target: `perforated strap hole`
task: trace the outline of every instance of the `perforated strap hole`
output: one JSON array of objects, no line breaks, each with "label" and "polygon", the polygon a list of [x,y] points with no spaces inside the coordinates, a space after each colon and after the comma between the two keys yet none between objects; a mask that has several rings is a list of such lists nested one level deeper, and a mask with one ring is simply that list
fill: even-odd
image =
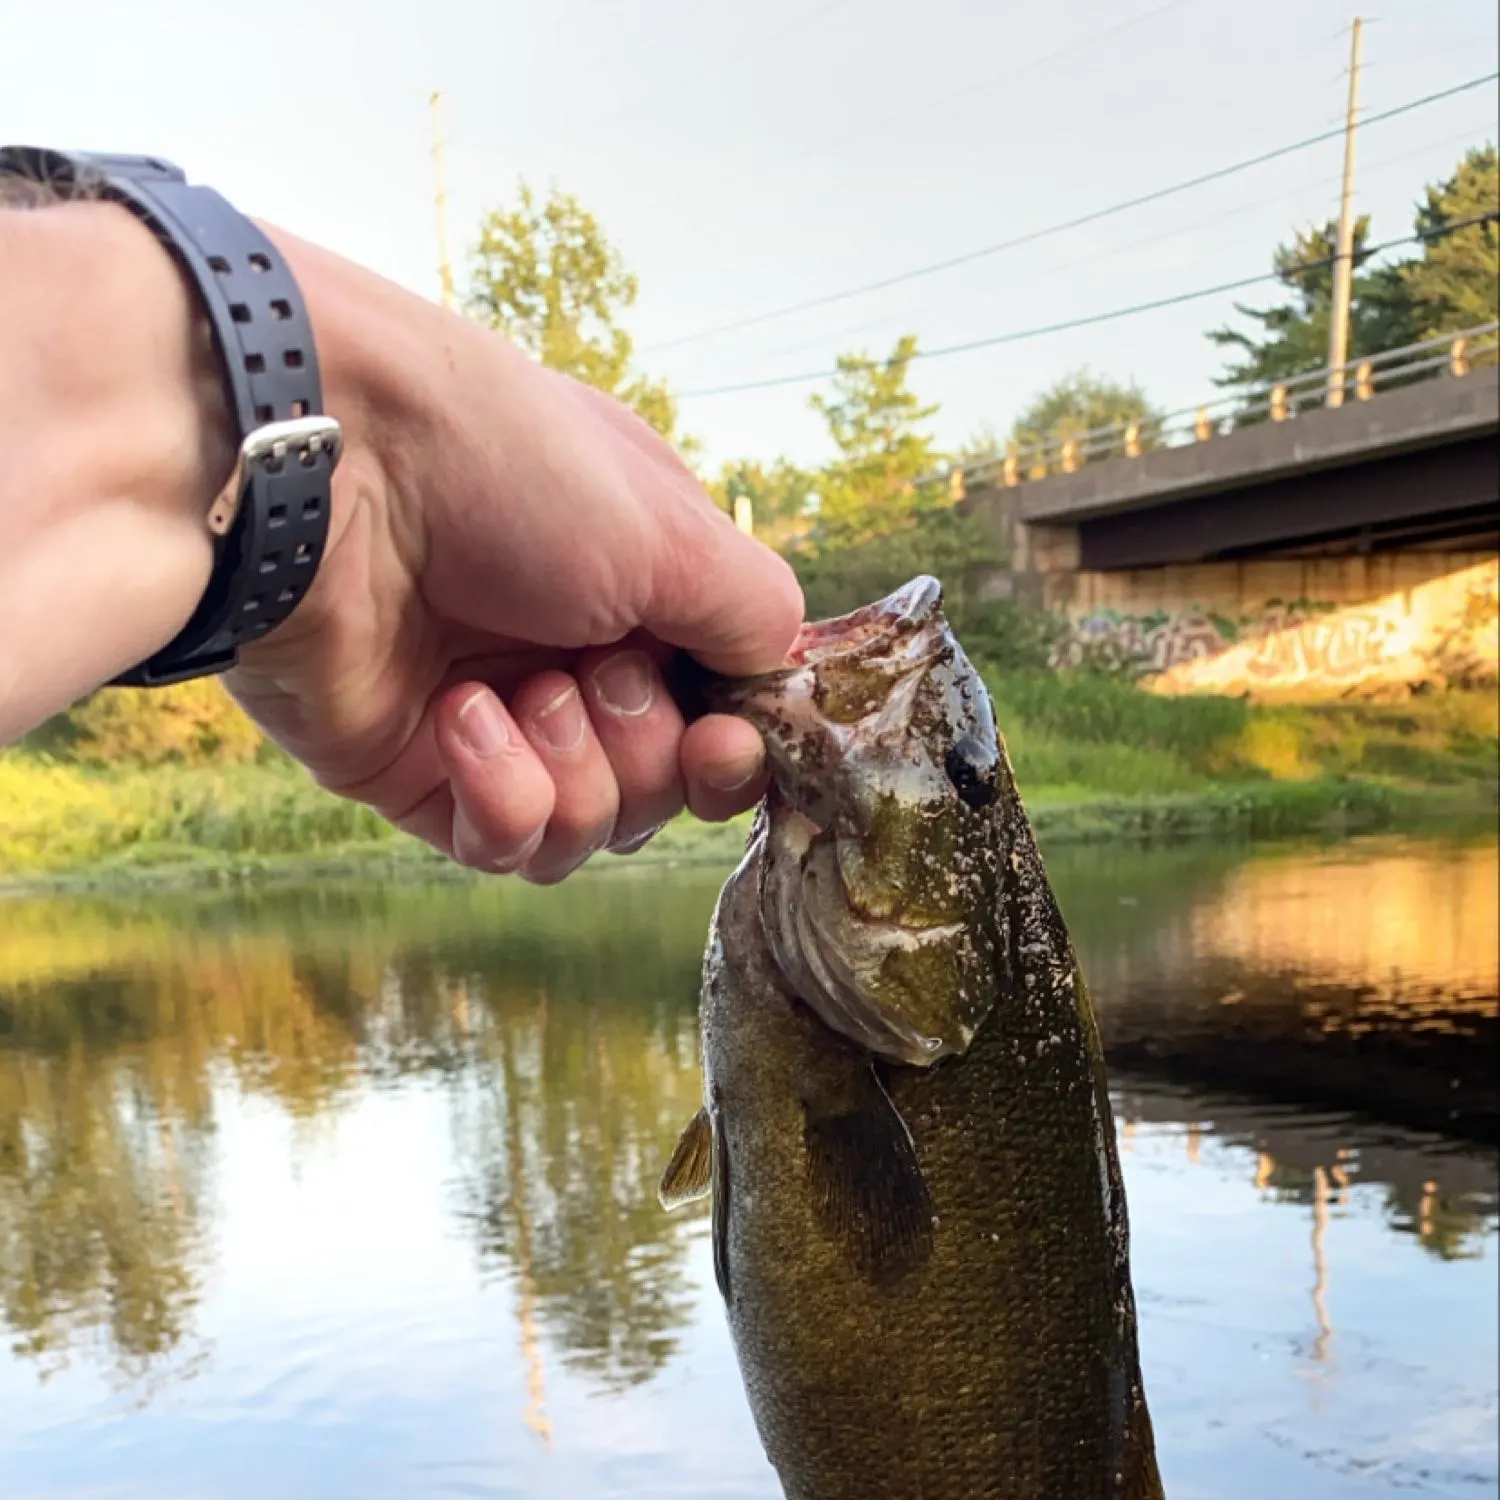
[{"label": "perforated strap hole", "polygon": [[289,320],[292,316],[291,304],[286,299],[273,299],[270,304],[270,310],[273,318],[279,321]]},{"label": "perforated strap hole", "polygon": [[297,598],[298,592],[297,588],[293,586],[282,587],[277,597],[277,604],[287,604],[292,602]]},{"label": "perforated strap hole", "polygon": [[293,400],[291,409],[293,418],[299,418],[308,415],[308,405],[306,401],[302,400]]},{"label": "perforated strap hole", "polygon": [[248,255],[248,262],[253,271],[262,273],[267,272],[271,269],[270,259],[262,253],[257,252]]},{"label": "perforated strap hole", "polygon": [[304,356],[302,351],[296,348],[283,350],[283,362],[288,369],[301,369],[304,365]]},{"label": "perforated strap hole", "polygon": [[261,575],[275,574],[279,565],[280,553],[271,553],[261,560],[257,569]]},{"label": "perforated strap hole", "polygon": [[229,274],[232,269],[230,262],[222,256],[208,256],[208,262],[212,270],[221,275]]},{"label": "perforated strap hole", "polygon": [[311,446],[306,446],[299,450],[299,456],[301,464],[304,468],[312,468],[315,464],[317,455]]},{"label": "perforated strap hole", "polygon": [[244,601],[242,605],[242,613],[248,615],[258,613],[262,602],[262,596],[255,596]]},{"label": "perforated strap hole", "polygon": [[[274,408],[268,404],[258,404],[255,408],[255,415],[258,424],[269,424],[274,418]],[[268,467],[270,462],[268,457]]]},{"label": "perforated strap hole", "polygon": [[266,362],[264,356],[258,353],[250,353],[245,356],[245,366],[248,373],[256,375],[264,373],[266,369]]},{"label": "perforated strap hole", "polygon": [[252,316],[250,307],[243,303],[233,303],[230,307],[230,311],[233,321],[239,324],[245,324],[250,322]]},{"label": "perforated strap hole", "polygon": [[304,520],[317,520],[321,509],[321,498],[314,496],[303,501],[302,513]]},{"label": "perforated strap hole", "polygon": [[311,561],[312,553],[312,546],[306,542],[298,543],[294,556],[294,566],[304,566]]},{"label": "perforated strap hole", "polygon": [[285,504],[274,504],[268,510],[268,527],[273,528],[280,527],[286,524],[287,518],[287,508]]}]

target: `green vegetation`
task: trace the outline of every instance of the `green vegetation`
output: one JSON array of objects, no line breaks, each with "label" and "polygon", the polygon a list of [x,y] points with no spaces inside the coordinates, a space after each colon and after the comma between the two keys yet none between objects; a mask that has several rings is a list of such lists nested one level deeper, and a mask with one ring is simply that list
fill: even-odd
[{"label": "green vegetation", "polygon": [[[1453,692],[1392,704],[1358,702],[1265,707],[1222,697],[1161,698],[1100,673],[990,675],[1001,721],[1034,824],[1048,843],[1118,836],[1176,837],[1223,831],[1260,835],[1328,829],[1372,829],[1431,815],[1476,813],[1495,806],[1500,707],[1491,692]],[[385,825],[370,810],[328,795],[276,751],[231,765],[173,762],[112,768],[24,748],[0,756],[0,884],[93,883],[133,879],[215,881],[320,870],[346,872],[384,867],[446,872],[437,854]],[[747,821],[719,829],[683,817],[630,862],[728,863],[743,845]]]},{"label": "green vegetation", "polygon": [[[1424,242],[1408,257],[1375,266],[1368,251],[1370,220],[1362,215],[1355,226],[1355,268],[1350,307],[1349,357],[1352,361],[1494,320],[1500,301],[1500,227],[1493,222],[1472,225]],[[1238,306],[1238,312],[1258,326],[1253,333],[1226,327],[1211,331],[1208,338],[1235,356],[1218,383],[1232,388],[1282,380],[1323,368],[1327,363],[1334,274],[1331,260],[1336,242],[1336,222],[1303,229],[1275,252],[1272,265],[1293,300],[1261,310]],[[1427,236],[1495,210],[1500,200],[1500,156],[1493,145],[1468,151],[1448,180],[1428,186],[1414,214],[1413,232]]]},{"label": "green vegetation", "polygon": [[542,363],[621,400],[670,441],[676,439],[681,450],[692,451],[692,440],[677,437],[677,405],[666,385],[632,369],[634,342],[618,318],[635,304],[639,284],[596,218],[573,196],[552,188],[544,202],[522,181],[515,208],[493,208],[481,223],[465,305],[470,316],[505,335]]}]

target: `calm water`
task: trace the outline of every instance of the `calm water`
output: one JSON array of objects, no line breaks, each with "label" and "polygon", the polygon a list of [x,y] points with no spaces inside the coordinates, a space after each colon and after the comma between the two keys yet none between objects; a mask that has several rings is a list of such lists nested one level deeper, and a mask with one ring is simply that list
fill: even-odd
[{"label": "calm water", "polygon": [[[667,1218],[654,1199],[655,1177],[698,1099],[694,980],[717,876],[616,872],[547,892],[506,885],[336,886],[251,896],[0,903],[0,1489],[6,1500],[261,1500],[564,1497],[777,1500],[753,1431],[710,1276],[704,1217]],[[1131,1204],[1146,1373],[1170,1500],[1326,1500],[1496,1494],[1497,1464],[1497,845],[1486,842],[1379,841],[1324,850],[1060,851],[1049,863],[1088,969],[1110,1051]]]}]

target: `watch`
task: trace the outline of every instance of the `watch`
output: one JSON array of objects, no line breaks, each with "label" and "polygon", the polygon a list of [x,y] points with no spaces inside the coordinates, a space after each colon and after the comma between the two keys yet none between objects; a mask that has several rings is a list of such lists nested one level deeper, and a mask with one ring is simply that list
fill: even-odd
[{"label": "watch", "polygon": [[175,638],[155,654],[114,679],[111,685],[158,686],[216,674],[234,666],[240,649],[282,624],[306,595],[326,547],[331,507],[331,481],[342,447],[339,424],[325,414],[311,323],[291,270],[269,239],[212,188],[188,183],[183,170],[160,158],[71,152],[30,147],[0,147],[0,175],[18,175],[44,184],[64,200],[82,197],[118,202],[140,218],[175,257],[197,287],[220,356],[239,447],[232,473],[204,517],[215,543],[211,578],[192,617]]}]

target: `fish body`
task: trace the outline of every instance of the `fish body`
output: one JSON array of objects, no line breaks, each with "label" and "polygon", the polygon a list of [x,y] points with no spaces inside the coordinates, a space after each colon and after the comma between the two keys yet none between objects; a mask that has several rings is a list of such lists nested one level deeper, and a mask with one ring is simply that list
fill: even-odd
[{"label": "fish body", "polygon": [[720,894],[705,959],[701,1022],[706,1098],[662,1178],[669,1206],[711,1192],[715,1267],[752,1413],[788,1500],[1160,1500],[1162,1493],[1139,1366],[1126,1211],[1100,1045],[1082,975],[1025,817],[984,686],[948,629],[935,581],[920,578],[881,605],[809,629],[800,657],[787,671],[723,689],[718,699],[764,729],[776,779],[745,857]]}]

